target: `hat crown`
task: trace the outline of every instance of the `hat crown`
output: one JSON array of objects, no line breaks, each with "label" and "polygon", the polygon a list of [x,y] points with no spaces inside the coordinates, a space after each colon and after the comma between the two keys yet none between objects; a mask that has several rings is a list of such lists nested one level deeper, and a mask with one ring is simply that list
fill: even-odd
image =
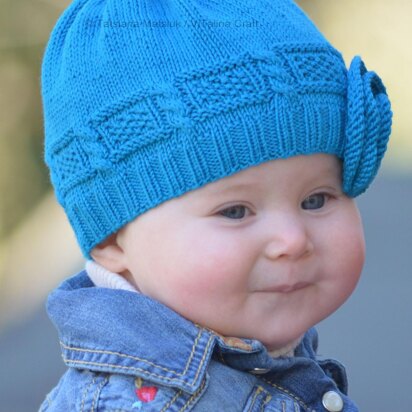
[{"label": "hat crown", "polygon": [[[223,1],[179,0],[160,1],[144,0],[78,0],[73,2],[61,17],[52,33],[43,63],[42,90],[47,116],[49,108],[54,112],[45,118],[46,136],[58,136],[75,124],[87,118],[110,101],[115,101],[140,89],[170,84],[175,76],[189,70],[204,70],[215,64],[245,53],[271,49],[280,45],[327,43],[323,36],[297,6],[289,0],[253,1],[249,0]],[[59,111],[54,110],[57,103],[66,109]]]}]

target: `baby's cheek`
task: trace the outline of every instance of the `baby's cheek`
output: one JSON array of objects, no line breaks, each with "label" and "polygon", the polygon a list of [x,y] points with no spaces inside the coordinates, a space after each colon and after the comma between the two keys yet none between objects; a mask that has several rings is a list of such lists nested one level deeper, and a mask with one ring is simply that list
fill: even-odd
[{"label": "baby's cheek", "polygon": [[185,261],[187,276],[191,277],[194,276],[200,282],[204,282],[203,286],[207,288],[212,288],[220,284],[231,284],[233,281],[233,277],[240,277],[245,270],[247,270],[248,263],[246,250],[243,250],[242,245],[229,237],[209,235],[206,234],[202,236],[202,242],[195,239],[190,244],[189,251],[186,255]]},{"label": "baby's cheek", "polygon": [[339,220],[339,225],[334,232],[334,245],[337,262],[340,266],[339,271],[344,271],[348,272],[348,277],[353,276],[356,278],[361,273],[365,258],[365,242],[362,221],[355,203],[354,203],[353,199],[348,199],[348,203]]},{"label": "baby's cheek", "polygon": [[190,261],[184,271],[180,273],[178,278],[175,277],[173,285],[169,285],[175,298],[174,307],[181,310],[189,310],[190,315],[194,312],[210,311],[211,307],[216,308],[222,307],[222,305],[232,305],[239,295],[239,291],[242,287],[242,274],[238,265],[225,260],[208,255],[202,262],[198,261]]},{"label": "baby's cheek", "polygon": [[346,251],[345,257],[341,257],[346,261],[341,265],[347,268],[346,269],[349,273],[349,277],[351,274],[354,279],[359,277],[363,267],[365,260],[365,243],[363,231],[361,224],[357,225],[354,225],[353,229],[348,234],[345,239],[346,243],[345,251]]},{"label": "baby's cheek", "polygon": [[237,280],[235,274],[239,274],[237,266],[231,265],[229,261],[221,260],[215,260],[212,258],[197,264],[191,265],[191,270],[187,270],[184,277],[180,281],[180,288],[183,288],[194,294],[215,294],[217,295],[223,293],[229,289],[233,288]]},{"label": "baby's cheek", "polygon": [[321,252],[323,264],[323,271],[322,294],[330,296],[329,304],[331,313],[347,300],[354,290],[358,282],[363,267],[365,256],[365,248],[363,230],[360,218],[355,205],[350,199],[340,215],[334,217],[334,222],[329,222],[328,235],[327,239],[323,242]]},{"label": "baby's cheek", "polygon": [[337,287],[342,303],[350,296],[356,287],[360,277],[364,263],[365,257],[363,236],[359,236],[359,233],[354,233],[354,236],[345,239],[346,244],[337,256],[334,270],[336,278]]}]

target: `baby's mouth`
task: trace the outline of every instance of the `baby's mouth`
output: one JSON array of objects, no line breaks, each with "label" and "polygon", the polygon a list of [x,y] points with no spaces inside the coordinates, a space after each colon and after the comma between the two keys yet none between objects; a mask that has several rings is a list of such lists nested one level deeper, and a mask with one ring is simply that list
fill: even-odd
[{"label": "baby's mouth", "polygon": [[291,293],[305,288],[309,286],[311,284],[308,282],[299,282],[295,283],[289,283],[277,285],[266,288],[261,289],[260,292],[275,293]]}]

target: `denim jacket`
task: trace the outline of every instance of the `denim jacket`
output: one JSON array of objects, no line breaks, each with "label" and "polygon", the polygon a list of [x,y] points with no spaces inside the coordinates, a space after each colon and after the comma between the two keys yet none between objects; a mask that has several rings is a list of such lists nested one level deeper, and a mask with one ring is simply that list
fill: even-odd
[{"label": "denim jacket", "polygon": [[160,412],[167,411],[225,412],[260,411],[284,412],[359,411],[347,395],[347,383],[344,367],[334,360],[316,360],[317,334],[313,328],[308,331],[296,349],[293,357],[272,358],[258,340],[226,338],[192,323],[165,306],[147,296],[129,291],[95,287],[86,272],[82,272],[67,280],[49,296],[47,307],[49,315],[58,330],[63,359],[69,368],[55,388],[50,392],[41,406],[40,411],[72,412],[97,411],[125,412],[144,411]]}]

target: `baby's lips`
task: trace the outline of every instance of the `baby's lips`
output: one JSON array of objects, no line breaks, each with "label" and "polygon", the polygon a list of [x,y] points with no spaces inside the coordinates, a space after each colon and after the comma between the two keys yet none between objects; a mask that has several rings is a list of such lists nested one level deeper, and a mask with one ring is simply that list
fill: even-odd
[{"label": "baby's lips", "polygon": [[382,81],[376,73],[368,70],[360,57],[356,56],[352,61],[348,73],[347,110],[346,133],[346,141],[344,151],[343,184],[343,190],[350,196],[354,197],[364,192],[368,187],[375,177],[386,149],[391,130],[392,118],[391,105]]}]

